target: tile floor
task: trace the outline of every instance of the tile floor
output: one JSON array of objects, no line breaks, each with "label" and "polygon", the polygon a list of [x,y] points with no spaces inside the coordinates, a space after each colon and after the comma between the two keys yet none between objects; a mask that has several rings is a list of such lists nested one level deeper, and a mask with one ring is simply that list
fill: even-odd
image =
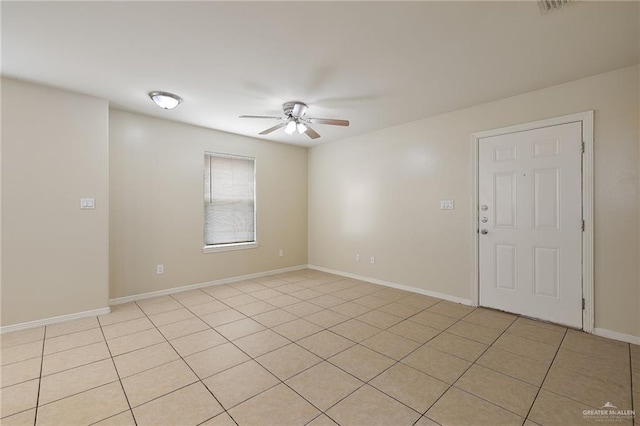
[{"label": "tile floor", "polygon": [[303,270],[242,282],[205,288],[112,307],[111,314],[1,335],[1,424],[6,425],[200,425],[416,425],[567,425],[611,421],[632,426],[632,418],[585,418],[582,411],[598,409],[609,401],[621,410],[640,409],[640,347],[593,336],[584,333],[499,312],[458,304],[310,270]]}]

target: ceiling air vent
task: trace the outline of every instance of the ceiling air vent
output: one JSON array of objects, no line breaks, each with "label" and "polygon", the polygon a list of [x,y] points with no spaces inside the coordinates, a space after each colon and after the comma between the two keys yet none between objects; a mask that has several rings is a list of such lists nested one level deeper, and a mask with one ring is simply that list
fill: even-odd
[{"label": "ceiling air vent", "polygon": [[546,13],[561,9],[572,0],[538,0],[538,4],[542,13]]}]

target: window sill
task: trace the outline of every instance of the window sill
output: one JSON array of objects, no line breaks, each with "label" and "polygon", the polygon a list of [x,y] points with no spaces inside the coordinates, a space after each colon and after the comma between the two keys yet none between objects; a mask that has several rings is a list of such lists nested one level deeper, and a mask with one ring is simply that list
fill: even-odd
[{"label": "window sill", "polygon": [[204,246],[201,251],[204,253],[212,253],[230,251],[250,249],[254,249],[258,247],[260,243],[254,242],[249,243],[238,243],[219,245]]}]

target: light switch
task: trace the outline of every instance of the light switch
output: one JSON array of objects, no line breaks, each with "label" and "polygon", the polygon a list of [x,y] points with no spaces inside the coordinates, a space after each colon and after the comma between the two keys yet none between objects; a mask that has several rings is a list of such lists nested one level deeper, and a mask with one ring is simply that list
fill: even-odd
[{"label": "light switch", "polygon": [[81,209],[95,209],[95,199],[93,198],[81,198],[80,203]]},{"label": "light switch", "polygon": [[441,200],[440,203],[440,208],[443,210],[453,210],[454,208],[454,200]]}]

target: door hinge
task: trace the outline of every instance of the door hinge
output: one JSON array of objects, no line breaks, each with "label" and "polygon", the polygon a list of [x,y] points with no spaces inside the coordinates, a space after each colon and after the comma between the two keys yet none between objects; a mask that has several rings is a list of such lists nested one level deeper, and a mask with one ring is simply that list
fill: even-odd
[{"label": "door hinge", "polygon": [[586,221],[582,220],[581,229],[583,233],[585,230],[585,222]]},{"label": "door hinge", "polygon": [[585,153],[585,143],[583,140],[581,143],[581,153]]},{"label": "door hinge", "polygon": [[585,310],[586,305],[585,298],[582,298],[582,309]]}]

